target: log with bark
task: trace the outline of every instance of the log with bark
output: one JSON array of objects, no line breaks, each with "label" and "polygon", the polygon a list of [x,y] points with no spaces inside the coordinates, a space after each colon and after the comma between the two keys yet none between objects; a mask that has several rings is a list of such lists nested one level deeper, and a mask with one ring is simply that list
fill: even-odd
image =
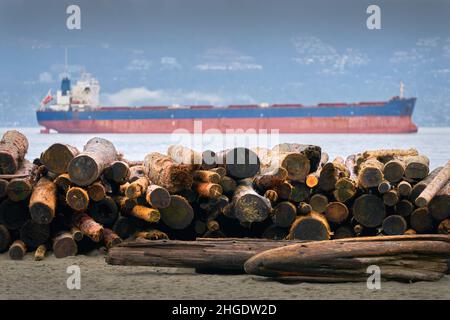
[{"label": "log with bark", "polygon": [[15,174],[18,170],[24,160],[26,154],[29,146],[27,138],[21,133],[15,130],[11,130],[4,133],[3,137],[0,141],[0,174]]},{"label": "log with bark", "polygon": [[84,147],[84,150],[70,161],[67,169],[72,182],[80,186],[87,186],[97,180],[106,168],[108,168],[114,161],[118,160],[118,154],[113,144],[108,140],[101,138],[93,138],[88,141]]},{"label": "log with bark", "polygon": [[338,180],[342,178],[346,178],[350,177],[350,173],[345,165],[344,159],[337,157],[331,162],[326,163],[323,167],[320,173],[318,185],[319,189],[326,192],[330,192],[335,190],[336,184]]},{"label": "log with bark", "polygon": [[147,189],[145,197],[148,204],[153,207],[159,209],[167,208],[170,204],[171,199],[170,194],[166,189],[160,186],[152,184]]},{"label": "log with bark", "polygon": [[420,207],[424,207],[428,205],[432,198],[447,184],[450,179],[450,161],[448,161],[444,167],[439,172],[415,200],[415,204]]},{"label": "log with bark", "polygon": [[189,167],[191,171],[195,170],[200,168],[202,164],[202,154],[190,148],[180,145],[170,145],[167,152],[168,156],[172,158],[176,163],[183,164]]},{"label": "log with bark", "polygon": [[34,186],[38,178],[37,167],[33,164],[25,160],[22,164],[17,173],[20,177],[11,179],[8,184],[6,188],[6,193],[11,200],[16,201],[21,201],[27,199],[31,194]]},{"label": "log with bark", "polygon": [[189,189],[192,185],[193,179],[190,165],[180,164],[174,161],[171,157],[155,152],[147,155],[144,161],[144,169],[145,173],[151,181],[151,182],[167,189],[171,193],[175,193],[185,189]]},{"label": "log with bark", "polygon": [[46,166],[48,170],[54,173],[59,175],[67,172],[68,166],[71,160],[79,154],[78,149],[74,147],[67,144],[55,143],[43,152],[40,158],[42,164]]},{"label": "log with bark", "polygon": [[247,273],[281,280],[323,282],[345,282],[356,281],[367,282],[367,268],[371,265],[377,265],[381,270],[380,276],[384,280],[395,280],[407,282],[414,281],[436,281],[440,279],[447,273],[450,260],[450,237],[443,235],[410,235],[406,236],[389,236],[345,239],[297,244],[265,251],[254,256],[245,263],[245,269]]},{"label": "log with bark", "polygon": [[55,215],[57,200],[57,192],[56,185],[51,181],[44,177],[39,180],[34,189],[29,202],[29,207],[30,211],[31,219],[37,223],[44,224],[49,224],[53,219]]},{"label": "log with bark", "polygon": [[194,217],[194,212],[191,206],[188,201],[184,198],[178,195],[172,195],[169,206],[165,208],[160,209],[161,217],[162,222],[169,227],[175,230],[180,230],[185,228],[190,225]]},{"label": "log with bark", "polygon": [[447,185],[442,188],[430,202],[428,206],[431,216],[438,221],[441,221],[449,217],[450,217],[450,181]]},{"label": "log with bark", "polygon": [[383,180],[383,172],[384,164],[379,161],[375,158],[369,158],[362,163],[359,168],[358,175],[358,183],[360,187],[365,189],[377,187]]},{"label": "log with bark", "polygon": [[239,186],[236,190],[234,194],[232,203],[234,216],[241,222],[248,222],[248,223],[264,221],[268,216],[271,211],[271,205],[270,201],[266,198],[260,195],[253,189],[251,185],[244,184]]}]

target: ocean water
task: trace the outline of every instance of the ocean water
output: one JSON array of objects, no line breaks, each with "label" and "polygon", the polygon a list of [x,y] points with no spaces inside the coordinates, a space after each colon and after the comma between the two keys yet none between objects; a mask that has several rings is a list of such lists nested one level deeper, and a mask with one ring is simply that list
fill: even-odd
[{"label": "ocean water", "polygon": [[[193,135],[185,134],[61,134],[55,133],[47,134],[41,134],[39,128],[13,128],[22,132],[28,137],[30,146],[27,158],[32,159],[39,157],[40,153],[52,144],[57,142],[71,144],[81,149],[87,140],[98,135],[113,142],[118,150],[124,154],[128,160],[142,160],[148,152],[166,152],[169,145],[180,143],[200,151],[208,149],[217,151],[236,146],[251,147],[272,147],[278,143],[289,142],[318,145],[333,158],[337,156],[345,157],[351,154],[358,153],[366,150],[396,148],[415,148],[430,158],[430,167],[433,168],[445,164],[450,158],[450,127],[442,128],[420,128],[418,133],[412,134],[279,134],[250,134],[246,133]],[[0,128],[1,133],[11,128]]]}]

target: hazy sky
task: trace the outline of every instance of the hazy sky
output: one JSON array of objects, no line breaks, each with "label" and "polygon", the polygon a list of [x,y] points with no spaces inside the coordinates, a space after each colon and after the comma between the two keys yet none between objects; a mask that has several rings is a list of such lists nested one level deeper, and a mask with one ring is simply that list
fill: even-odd
[{"label": "hazy sky", "polygon": [[[8,122],[31,122],[34,118],[33,109],[50,88],[57,89],[60,75],[64,68],[64,47],[69,47],[69,61],[72,78],[78,77],[81,69],[91,72],[101,83],[102,103],[114,105],[126,104],[199,103],[226,104],[230,103],[287,102],[313,103],[331,101],[385,100],[398,93],[398,85],[401,80],[406,83],[406,94],[419,97],[415,117],[418,122],[450,125],[450,0],[331,1],[215,0],[122,1],[0,0],[0,108],[19,107],[23,114],[3,114],[1,120]],[[66,7],[75,3],[81,7],[81,30],[67,30],[66,25]],[[366,26],[367,8],[371,3],[381,7],[381,30],[368,30]]]}]

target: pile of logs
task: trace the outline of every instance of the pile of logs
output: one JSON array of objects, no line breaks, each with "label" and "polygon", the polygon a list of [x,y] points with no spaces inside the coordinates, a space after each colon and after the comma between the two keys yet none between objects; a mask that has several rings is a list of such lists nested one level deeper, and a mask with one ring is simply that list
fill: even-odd
[{"label": "pile of logs", "polygon": [[0,144],[0,252],[8,251],[11,259],[20,259],[28,252],[33,252],[36,260],[42,260],[51,249],[56,257],[64,257],[104,247],[108,249],[127,239],[161,239],[194,240],[198,238],[261,238],[277,240],[329,240],[363,236],[450,232],[450,162],[430,172],[428,158],[413,149],[368,151],[344,158],[329,159],[319,146],[290,143],[280,144],[271,149],[258,148],[254,149],[237,148],[215,152],[208,150],[200,152],[178,145],[168,147],[167,154],[149,153],[142,162],[127,161],[109,140],[96,137],[88,141],[82,151],[72,146],[58,143],[52,145],[32,162],[25,160],[28,144],[26,137],[17,131],[9,131],[4,134]]}]

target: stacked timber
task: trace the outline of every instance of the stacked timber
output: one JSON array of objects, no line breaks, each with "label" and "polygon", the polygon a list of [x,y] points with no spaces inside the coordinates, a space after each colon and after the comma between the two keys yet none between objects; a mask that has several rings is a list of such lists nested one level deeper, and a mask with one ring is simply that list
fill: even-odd
[{"label": "stacked timber", "polygon": [[318,146],[286,143],[267,149],[234,148],[215,152],[195,150],[179,145],[170,146],[166,153],[150,152],[142,162],[127,161],[111,142],[102,138],[91,138],[81,150],[66,144],[53,144],[32,162],[25,160],[28,144],[25,136],[16,131],[6,132],[0,142],[0,252],[10,251],[14,259],[20,259],[22,252],[34,252],[35,260],[42,260],[47,252],[53,251],[58,258],[104,247],[109,249],[128,239],[157,239],[194,240],[198,238],[259,238],[302,241],[338,239],[362,236],[449,232],[449,193],[450,163],[429,173],[429,160],[414,149],[366,151],[349,157],[331,159]]}]

